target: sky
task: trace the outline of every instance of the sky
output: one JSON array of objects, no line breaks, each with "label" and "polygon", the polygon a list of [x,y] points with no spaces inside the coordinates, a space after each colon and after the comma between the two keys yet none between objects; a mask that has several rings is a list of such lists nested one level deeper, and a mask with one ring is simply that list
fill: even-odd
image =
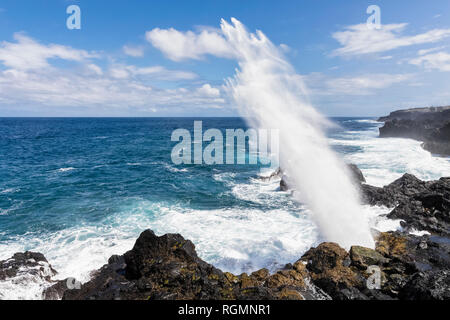
[{"label": "sky", "polygon": [[[397,109],[416,107],[450,105],[450,0],[373,1],[355,0],[338,1],[288,0],[277,1],[251,0],[204,1],[196,0],[169,1],[43,0],[1,0],[0,5],[0,116],[131,116],[237,116],[238,109],[230,100],[224,87],[227,78],[233,77],[238,65],[220,27],[221,19],[228,21],[233,17],[239,20],[252,32],[259,30],[267,36],[293,66],[308,88],[309,101],[326,116],[381,116]],[[67,20],[73,14],[66,11],[71,4],[80,7],[80,29],[68,29]],[[380,8],[380,28],[368,27],[367,20],[374,14],[366,12],[371,4]]]}]

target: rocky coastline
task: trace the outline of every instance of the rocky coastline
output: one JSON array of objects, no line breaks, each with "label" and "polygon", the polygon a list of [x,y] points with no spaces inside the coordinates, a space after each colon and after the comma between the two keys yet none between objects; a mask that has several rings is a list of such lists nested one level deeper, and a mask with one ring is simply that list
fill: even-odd
[{"label": "rocky coastline", "polygon": [[[450,210],[450,178],[442,178],[437,181],[422,181],[411,175],[407,174],[387,186],[380,188],[364,184],[362,174],[356,166],[350,166],[358,180],[363,198],[366,204],[393,207],[387,218],[402,219],[402,232],[377,233],[375,250],[354,245],[348,252],[335,243],[324,243],[307,251],[302,257],[272,274],[265,268],[249,274],[235,275],[218,269],[199,258],[192,242],[177,234],[156,235],[150,230],[143,231],[131,250],[120,256],[112,256],[104,266],[94,272],[90,281],[74,289],[74,279],[51,280],[56,273],[42,254],[29,252],[16,254],[8,260],[0,261],[0,281],[17,276],[18,272],[32,272],[48,285],[42,294],[42,299],[87,300],[115,300],[203,299],[224,300],[235,299],[242,300],[279,299],[302,300],[332,299],[339,300],[450,300],[450,240],[449,236]],[[411,234],[411,230],[428,231],[424,235],[418,236]]]},{"label": "rocky coastline", "polygon": [[434,154],[446,156],[450,156],[450,106],[440,107],[418,108],[394,111],[388,116],[379,118],[377,121],[384,122],[384,126],[379,129],[380,137],[398,137],[415,139],[423,142],[422,147],[426,150]]}]

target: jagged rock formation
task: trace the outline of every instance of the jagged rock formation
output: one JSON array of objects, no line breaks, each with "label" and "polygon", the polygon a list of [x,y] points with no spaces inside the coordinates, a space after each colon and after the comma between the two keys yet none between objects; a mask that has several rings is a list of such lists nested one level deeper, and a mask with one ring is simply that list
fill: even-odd
[{"label": "jagged rock formation", "polygon": [[388,218],[395,219],[403,219],[402,226],[407,229],[424,230],[429,231],[430,233],[448,237],[450,234],[450,178],[442,178],[436,181],[422,181],[414,176],[406,173],[405,175],[387,186],[381,188],[363,184],[361,187],[364,201],[371,205],[381,205],[395,208],[389,213]]},{"label": "jagged rock formation", "polygon": [[[393,232],[379,234],[375,250],[354,245],[348,252],[335,243],[323,243],[309,250],[295,263],[286,265],[283,269],[271,275],[265,268],[249,274],[235,275],[222,271],[203,261],[197,256],[193,243],[178,234],[168,234],[158,237],[149,229],[141,234],[133,248],[122,256],[112,256],[106,265],[97,270],[90,281],[82,285],[80,289],[68,289],[64,281],[60,281],[45,291],[48,299],[62,296],[66,300],[119,299],[145,300],[150,299],[257,299],[290,299],[295,300],[312,299],[363,300],[373,299],[378,300],[403,299],[422,300],[445,300],[450,298],[450,243],[447,238],[432,236],[416,236]],[[376,286],[371,286],[372,278],[377,279]],[[57,295],[49,296],[49,292]],[[2,261],[2,268],[6,264]]]},{"label": "jagged rock formation", "polygon": [[35,299],[40,299],[42,290],[51,285],[54,282],[50,279],[57,274],[42,253],[30,252],[28,251],[23,253],[15,253],[11,258],[1,261],[0,262],[0,300],[5,299],[21,299],[25,296]]},{"label": "jagged rock formation", "polygon": [[194,245],[191,241],[184,239],[180,234],[168,234],[158,237],[150,230],[146,230],[141,234],[133,248],[122,256],[113,256],[108,263],[99,270],[92,280],[82,286],[81,290],[66,290],[63,299],[207,299],[295,299],[314,298],[319,296],[315,288],[308,285],[306,268],[303,263],[298,262],[272,275],[264,268],[249,275],[244,273],[238,276],[220,270],[202,260],[197,256]]},{"label": "jagged rock formation", "polygon": [[[376,250],[355,246],[348,252],[335,243],[323,243],[307,252],[296,262],[273,274],[264,269],[256,271],[249,275],[245,274],[237,275],[222,271],[203,261],[196,254],[194,244],[177,234],[169,234],[158,237],[150,230],[146,230],[140,236],[133,249],[121,256],[113,256],[106,265],[99,270],[92,280],[83,285],[80,290],[66,290],[63,299],[258,299],[325,299],[329,298],[341,300],[394,299],[448,299],[450,286],[449,267],[449,243],[432,237],[419,237],[397,233],[381,233],[378,238]],[[373,275],[368,271],[368,267],[378,266],[379,287],[373,288],[368,285],[369,277]],[[440,281],[430,286],[435,279]]]},{"label": "jagged rock formation", "polygon": [[18,276],[25,271],[30,274],[43,278],[43,280],[48,280],[57,273],[49,264],[47,260],[43,254],[34,252],[27,251],[23,253],[16,253],[10,258],[6,260],[0,262],[0,280],[5,280],[9,278],[14,278]]},{"label": "jagged rock formation", "polygon": [[410,109],[392,112],[389,116],[379,118],[379,121],[385,122],[384,126],[380,128],[380,137],[398,137],[415,139],[423,142],[423,148],[435,154],[450,155],[450,106],[446,107],[437,107]]}]

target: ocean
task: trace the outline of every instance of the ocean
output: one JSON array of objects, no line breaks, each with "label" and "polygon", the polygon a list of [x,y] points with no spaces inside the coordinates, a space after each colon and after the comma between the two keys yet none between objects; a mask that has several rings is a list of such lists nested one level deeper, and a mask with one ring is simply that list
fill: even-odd
[{"label": "ocean", "polygon": [[[293,200],[290,193],[279,191],[279,178],[267,181],[258,178],[270,175],[272,169],[262,165],[173,165],[170,152],[176,143],[171,141],[171,134],[177,127],[192,130],[194,120],[202,120],[204,129],[212,128],[225,129],[247,128],[242,118],[1,118],[0,123],[0,260],[9,258],[16,252],[28,250],[42,252],[59,273],[57,278],[74,277],[82,281],[88,281],[91,271],[102,266],[112,254],[121,254],[130,249],[141,232],[149,227],[160,235],[166,233],[178,233],[193,241],[201,258],[223,270],[236,273],[249,272],[265,267],[273,271],[287,263],[296,261],[309,248],[320,243],[323,239],[307,208]],[[395,138],[378,139],[378,129],[382,124],[371,118],[332,118],[337,126],[329,129],[327,133],[331,147],[348,162],[358,165],[369,184],[380,186],[388,184],[408,172],[426,181],[450,175],[450,159],[433,156],[422,149],[419,141]],[[0,298],[40,298],[40,284],[0,282]],[[382,218],[390,208],[364,207],[362,211],[370,216],[372,227],[383,231],[399,228],[399,223]]]}]

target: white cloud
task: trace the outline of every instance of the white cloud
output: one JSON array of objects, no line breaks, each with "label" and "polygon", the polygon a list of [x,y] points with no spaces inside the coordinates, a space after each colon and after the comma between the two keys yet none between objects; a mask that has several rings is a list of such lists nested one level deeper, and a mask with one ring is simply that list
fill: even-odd
[{"label": "white cloud", "polygon": [[99,57],[96,54],[90,53],[84,50],[79,50],[66,46],[54,44],[47,45],[43,45],[23,34],[19,33],[15,33],[13,38],[17,41],[13,43],[4,41],[0,45],[0,60],[5,66],[21,70],[36,69],[49,67],[48,59],[57,58],[65,60],[79,61],[83,61],[89,58]]},{"label": "white cloud", "polygon": [[180,80],[190,80],[194,79],[198,77],[196,73],[186,71],[178,70],[169,70],[161,66],[142,67],[138,67],[131,65],[113,65],[109,70],[110,75],[114,78],[121,79],[125,79],[131,77],[141,76],[145,76],[150,77],[154,79],[163,80],[173,81]]},{"label": "white cloud", "polygon": [[279,45],[280,49],[285,53],[289,53],[292,49],[287,45],[282,43],[282,44]]},{"label": "white cloud", "polygon": [[[19,34],[15,34],[16,43],[3,42],[0,48],[0,63],[5,67],[0,69],[0,108],[28,107],[35,112],[39,112],[39,108],[52,108],[52,110],[70,108],[86,108],[92,112],[103,110],[103,114],[108,114],[111,110],[122,111],[133,108],[147,112],[163,111],[169,109],[181,112],[198,109],[223,107],[226,103],[219,89],[206,84],[198,85],[189,84],[184,88],[166,89],[152,85],[156,80],[159,85],[163,81],[193,80],[198,77],[195,73],[181,70],[169,70],[161,66],[137,67],[138,66],[115,64],[107,66],[103,69],[89,60],[94,55],[86,51],[55,44],[43,45],[32,39]],[[56,58],[77,61],[77,66],[68,67],[59,67],[53,64],[50,58]]]},{"label": "white cloud", "polygon": [[92,73],[98,75],[102,75],[103,73],[102,69],[97,65],[95,64],[87,64],[86,67],[86,71],[87,69],[88,73]]},{"label": "white cloud", "polygon": [[233,55],[232,51],[228,44],[221,34],[213,30],[204,29],[199,32],[195,33],[191,31],[183,32],[171,28],[165,29],[156,28],[146,32],[146,38],[153,46],[161,51],[170,59],[175,61],[179,61],[187,59],[194,59],[198,60],[204,58],[205,55],[213,55],[219,57],[231,58]]},{"label": "white cloud", "polygon": [[439,46],[441,47],[437,47],[426,49],[422,49],[418,51],[418,54],[421,55],[425,55],[429,53],[441,50],[445,48],[445,46]]},{"label": "white cloud", "polygon": [[217,88],[212,87],[210,84],[206,84],[201,87],[197,89],[197,92],[202,95],[212,97],[219,97],[220,95],[220,90]]},{"label": "white cloud", "polygon": [[141,47],[134,47],[125,45],[124,47],[123,45],[123,52],[127,55],[134,57],[143,57],[144,53],[144,49]]},{"label": "white cloud", "polygon": [[406,23],[400,24],[390,24],[382,25],[382,29],[369,29],[366,24],[359,24],[346,27],[344,31],[335,32],[332,36],[343,46],[335,50],[331,53],[336,56],[346,56],[378,53],[388,51],[402,47],[427,43],[434,43],[442,40],[450,36],[450,29],[434,29],[423,33],[410,36],[402,36],[401,34],[407,25]]},{"label": "white cloud", "polygon": [[[211,87],[209,92],[205,91],[205,86],[197,88],[162,89],[149,85],[144,82],[134,79],[106,76],[79,74],[75,72],[66,72],[56,69],[52,69],[45,72],[38,72],[25,70],[9,69],[0,72],[0,96],[4,103],[11,105],[32,105],[35,111],[37,106],[50,106],[59,108],[70,107],[101,107],[126,109],[132,107],[145,108],[149,106],[156,110],[163,110],[167,108],[201,108],[212,106],[222,105],[226,102],[220,95],[220,90]],[[219,94],[211,94],[213,92]]]},{"label": "white cloud", "polygon": [[427,55],[425,51],[422,56],[409,60],[410,64],[418,66],[422,66],[429,70],[450,71],[450,54],[445,52],[440,52],[428,54]]},{"label": "white cloud", "polygon": [[345,77],[331,78],[319,73],[314,73],[304,77],[306,83],[311,90],[313,95],[369,95],[376,94],[377,90],[388,88],[392,85],[412,80],[415,77],[411,74],[387,74],[383,73],[362,75],[353,77]]}]

